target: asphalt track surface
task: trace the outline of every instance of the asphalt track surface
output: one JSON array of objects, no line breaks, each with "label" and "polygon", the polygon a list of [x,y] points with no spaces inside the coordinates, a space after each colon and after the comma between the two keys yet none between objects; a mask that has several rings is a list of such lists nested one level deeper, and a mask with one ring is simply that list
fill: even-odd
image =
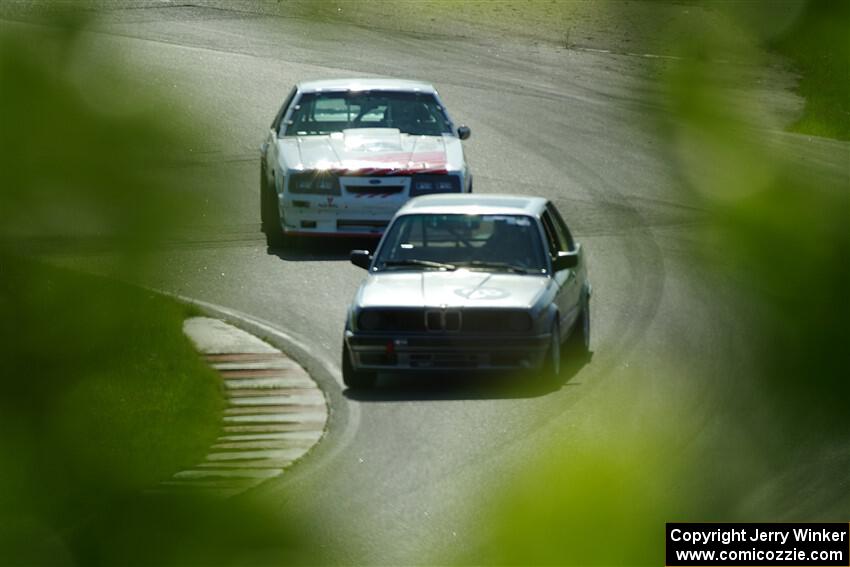
[{"label": "asphalt track surface", "polygon": [[[157,5],[106,13],[88,39],[95,48],[109,49],[166,91],[187,102],[186,125],[213,117],[219,127],[186,155],[207,205],[184,238],[162,253],[169,278],[146,283],[246,314],[286,332],[308,346],[332,405],[331,430],[316,450],[287,475],[262,487],[258,494],[293,518],[308,518],[329,559],[343,563],[405,564],[450,558],[474,545],[472,529],[487,517],[496,496],[575,423],[592,419],[611,391],[652,392],[660,389],[698,397],[702,378],[719,380],[732,347],[729,327],[732,316],[706,300],[719,285],[692,259],[691,244],[704,215],[678,178],[652,120],[659,107],[651,101],[657,87],[651,60],[500,40],[491,42],[397,33],[209,8]],[[259,230],[258,147],[274,114],[293,84],[302,79],[366,75],[395,76],[433,81],[456,121],[473,128],[465,149],[475,175],[475,191],[543,195],[556,203],[589,255],[591,280],[594,287],[592,361],[572,370],[560,389],[502,388],[461,378],[385,379],[377,392],[355,396],[345,392],[337,373],[346,308],[365,272],[347,263],[347,250],[362,243],[325,243],[298,250],[269,251]],[[702,370],[687,375],[668,372],[671,360]]]}]

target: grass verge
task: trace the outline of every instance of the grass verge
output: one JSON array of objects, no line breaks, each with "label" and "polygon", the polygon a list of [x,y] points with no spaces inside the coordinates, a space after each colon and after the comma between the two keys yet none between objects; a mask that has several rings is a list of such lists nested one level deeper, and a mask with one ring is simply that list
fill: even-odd
[{"label": "grass verge", "polygon": [[777,51],[790,58],[801,75],[798,91],[806,100],[803,116],[790,128],[794,131],[825,137],[850,140],[850,42],[847,38],[847,32],[850,27],[850,3],[828,1],[811,1],[796,22],[773,46]]},{"label": "grass verge", "polygon": [[27,260],[0,257],[0,306],[4,315],[0,324],[0,350],[4,366],[0,418],[0,478],[0,499],[14,505],[18,514],[57,529],[74,527],[80,518],[142,488],[151,486],[201,459],[218,434],[223,403],[219,376],[200,358],[182,331],[182,323],[188,312],[188,307],[153,293],[107,279],[76,273]]}]

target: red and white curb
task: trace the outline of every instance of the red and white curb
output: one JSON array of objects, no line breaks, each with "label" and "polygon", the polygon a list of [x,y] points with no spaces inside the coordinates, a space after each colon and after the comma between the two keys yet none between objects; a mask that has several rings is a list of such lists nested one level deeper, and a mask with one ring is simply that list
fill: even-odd
[{"label": "red and white curb", "polygon": [[281,475],[287,467],[305,455],[322,437],[328,417],[326,400],[318,386],[302,367],[278,349],[244,331],[217,319],[194,316],[184,322],[184,331],[209,363],[222,374],[228,404],[223,417],[223,435],[218,438],[203,461],[192,468],[178,473],[163,483],[163,487],[208,490],[220,495],[232,496]]}]

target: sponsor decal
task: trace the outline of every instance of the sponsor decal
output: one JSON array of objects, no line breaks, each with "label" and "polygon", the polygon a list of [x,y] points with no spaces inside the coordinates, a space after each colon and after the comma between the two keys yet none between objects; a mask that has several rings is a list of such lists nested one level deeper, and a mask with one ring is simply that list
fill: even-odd
[{"label": "sponsor decal", "polygon": [[322,169],[338,175],[349,176],[401,176],[419,173],[444,174],[448,172],[445,152],[421,152],[412,155],[405,153],[391,153],[375,156],[370,156],[366,159],[350,159],[338,162],[337,166]]},{"label": "sponsor decal", "polygon": [[382,198],[386,198],[399,193],[395,191],[385,192],[356,193],[354,198],[370,198],[370,199],[378,197]]},{"label": "sponsor decal", "polygon": [[472,300],[491,300],[506,298],[510,293],[502,289],[492,288],[484,288],[477,287],[473,288],[463,288],[455,290],[456,295]]}]

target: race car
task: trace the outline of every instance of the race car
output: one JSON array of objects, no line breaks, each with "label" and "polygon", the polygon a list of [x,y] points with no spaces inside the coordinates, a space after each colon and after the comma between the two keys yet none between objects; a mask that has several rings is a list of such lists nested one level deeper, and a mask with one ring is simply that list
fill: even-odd
[{"label": "race car", "polygon": [[[344,331],[342,370],[344,383],[352,389],[374,386],[378,372],[517,370],[526,369],[547,379],[559,377],[563,352],[571,352],[582,360],[590,353],[590,286],[585,257],[554,204],[541,197],[478,195],[432,195],[412,199],[397,213],[373,255],[367,250],[352,250],[351,263],[368,270],[368,276],[360,286],[349,309]],[[562,344],[570,339],[574,348],[562,350]]]},{"label": "race car", "polygon": [[462,193],[472,191],[472,179],[460,142],[470,136],[470,129],[464,125],[455,126],[433,86],[422,82],[392,79],[343,79],[304,82],[296,85],[279,110],[261,147],[260,193],[262,227],[270,247],[281,247],[288,235],[380,236],[395,212],[411,197],[435,193]]}]

